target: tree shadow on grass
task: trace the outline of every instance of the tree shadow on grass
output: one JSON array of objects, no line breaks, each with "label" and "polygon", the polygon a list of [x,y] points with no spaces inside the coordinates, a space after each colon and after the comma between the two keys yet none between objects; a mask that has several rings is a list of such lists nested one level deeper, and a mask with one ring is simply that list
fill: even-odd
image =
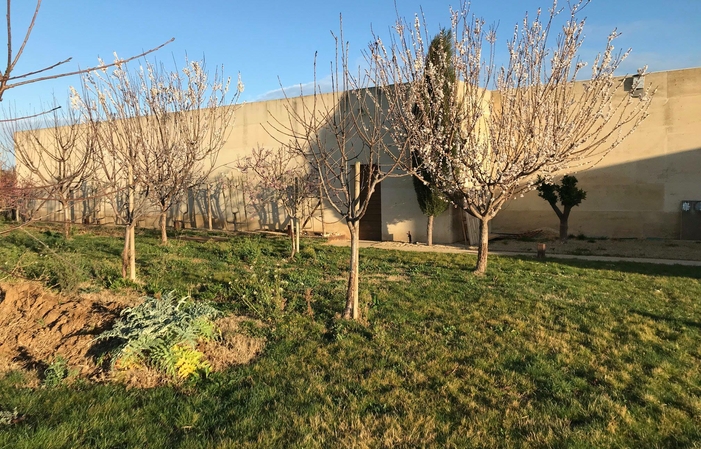
[{"label": "tree shadow on grass", "polygon": [[629,309],[629,313],[630,312],[637,314],[641,316],[649,318],[655,321],[663,321],[673,325],[682,325],[696,328],[701,330],[701,323],[687,319],[671,317],[640,310],[633,309]]},{"label": "tree shadow on grass", "polygon": [[[525,256],[518,256],[513,258],[533,263],[544,264],[553,264],[570,266],[575,268],[614,271],[652,276],[675,277],[685,277],[695,279],[701,279],[701,266],[669,265],[641,262],[605,261],[594,261],[578,259],[552,258],[548,259],[536,259]],[[498,256],[501,257],[512,257],[510,256]]]}]

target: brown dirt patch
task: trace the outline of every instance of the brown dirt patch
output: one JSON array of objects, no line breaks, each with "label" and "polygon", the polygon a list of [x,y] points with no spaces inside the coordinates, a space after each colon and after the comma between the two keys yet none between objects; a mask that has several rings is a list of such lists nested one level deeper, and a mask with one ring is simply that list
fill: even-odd
[{"label": "brown dirt patch", "polygon": [[[147,369],[134,369],[118,372],[108,372],[108,364],[100,362],[100,356],[110,347],[111,341],[97,343],[93,340],[100,333],[110,328],[122,309],[139,303],[139,297],[136,293],[117,295],[108,291],[66,297],[48,290],[39,283],[22,283],[18,284],[0,284],[0,376],[8,372],[19,370],[25,372],[29,386],[38,386],[49,364],[60,355],[65,359],[70,372],[79,377],[95,381],[117,380],[133,387],[149,388],[169,381],[158,373]],[[216,321],[223,337],[218,341],[203,344],[201,348],[210,362],[214,371],[220,371],[231,365],[247,363],[261,351],[264,345],[264,339],[247,336],[239,330],[244,319],[239,317],[225,317]]]},{"label": "brown dirt patch", "polygon": [[46,290],[41,284],[36,283],[0,284],[0,374],[12,370],[23,370],[31,374],[32,384],[39,380],[50,363],[59,355],[65,359],[69,367],[82,377],[91,378],[98,376],[101,370],[96,363],[98,355],[94,353],[95,347],[93,340],[97,334],[109,328],[121,309],[136,300],[136,297],[117,297],[109,292],[102,292],[98,294],[88,294],[67,298]]}]

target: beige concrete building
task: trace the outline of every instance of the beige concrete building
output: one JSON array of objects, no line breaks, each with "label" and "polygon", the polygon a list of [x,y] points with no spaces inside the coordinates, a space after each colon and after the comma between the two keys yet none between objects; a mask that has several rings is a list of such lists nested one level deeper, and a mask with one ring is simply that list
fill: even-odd
[{"label": "beige concrete building", "polygon": [[[569,233],[618,238],[701,238],[701,68],[647,74],[644,82],[657,88],[647,119],[634,133],[595,167],[576,174],[580,187],[587,191],[587,199],[571,213]],[[213,202],[213,216],[216,227],[241,230],[284,229],[289,221],[282,208],[274,204],[257,204],[244,197],[244,186],[252,180],[243,178],[233,167],[238,159],[247,156],[254,147],[276,147],[283,137],[270,125],[287,119],[287,99],[238,105],[227,143],[219,154],[219,182],[214,182],[210,192]],[[365,231],[361,231],[361,239],[407,241],[410,232],[414,241],[426,241],[426,219],[420,211],[410,177],[388,179],[381,183],[366,219]],[[519,233],[543,227],[558,228],[558,219],[547,203],[533,191],[523,197],[509,202],[492,222],[491,233]],[[171,211],[170,222],[179,222],[186,227],[204,227],[206,213],[204,191],[192,191],[178,209]],[[446,243],[464,240],[462,212],[452,207],[434,221],[434,243]],[[318,201],[310,200],[310,206],[314,212],[305,229],[310,232],[348,234],[346,224],[328,207],[315,207]],[[78,192],[72,215],[75,221],[112,222],[106,203],[80,201]],[[290,99],[289,107],[300,108],[310,97]],[[155,225],[155,217],[148,217],[140,223],[145,226]],[[688,205],[688,211],[682,210],[684,201],[697,201]],[[54,205],[48,204],[49,213]]]}]

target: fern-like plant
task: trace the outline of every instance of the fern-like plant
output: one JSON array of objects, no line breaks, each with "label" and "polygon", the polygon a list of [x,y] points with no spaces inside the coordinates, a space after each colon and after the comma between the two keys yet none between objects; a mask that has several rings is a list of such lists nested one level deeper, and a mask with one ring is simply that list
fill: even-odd
[{"label": "fern-like plant", "polygon": [[123,369],[146,364],[175,377],[186,378],[198,375],[202,371],[207,372],[209,368],[203,354],[196,350],[196,346],[199,341],[214,339],[216,335],[216,328],[213,321],[221,313],[210,305],[193,301],[190,297],[176,298],[174,291],[163,295],[161,299],[153,297],[145,297],[143,303],[135,307],[124,309],[112,329],[99,335],[96,340],[115,338],[123,342],[117,349],[112,359],[114,368]]}]

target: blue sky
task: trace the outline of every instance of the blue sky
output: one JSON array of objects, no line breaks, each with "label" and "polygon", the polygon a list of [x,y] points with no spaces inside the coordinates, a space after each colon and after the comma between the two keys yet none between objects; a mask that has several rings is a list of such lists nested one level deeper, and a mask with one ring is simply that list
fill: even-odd
[{"label": "blue sky", "polygon": [[[338,30],[339,13],[343,14],[345,40],[350,42],[352,60],[361,61],[360,51],[371,41],[371,27],[382,36],[387,36],[389,27],[396,21],[394,0],[361,0],[345,1],[329,0],[248,2],[215,0],[44,0],[36,25],[15,74],[42,68],[70,56],[74,59],[64,67],[69,70],[96,64],[98,55],[110,62],[114,51],[125,58],[162,43],[173,37],[177,40],[156,53],[156,58],[167,63],[175,61],[182,65],[186,54],[193,60],[205,57],[210,70],[222,63],[227,74],[235,78],[240,71],[246,88],[240,100],[250,102],[276,96],[281,82],[286,87],[312,81],[314,53],[318,51],[319,79],[328,75],[329,62],[334,56],[334,42],[330,32]],[[616,43],[617,48],[633,47],[633,53],[622,67],[621,74],[631,73],[646,63],[651,71],[657,71],[701,66],[701,0],[593,0],[582,14],[587,18],[586,39],[581,56],[590,61],[604,46],[606,37],[615,26],[622,35]],[[498,51],[503,51],[514,24],[527,12],[534,13],[539,6],[546,8],[552,4],[547,0],[472,0],[472,11],[490,23],[499,23]],[[79,85],[77,76],[10,89],[5,93],[2,106],[24,114],[37,111],[55,95],[60,103],[65,103],[70,85]],[[400,15],[410,18],[422,7],[432,32],[449,23],[448,7],[458,2],[428,0],[396,0]],[[14,0],[12,13],[15,48],[19,46],[36,4],[31,0]],[[0,48],[7,48],[4,39],[0,38]]]}]

